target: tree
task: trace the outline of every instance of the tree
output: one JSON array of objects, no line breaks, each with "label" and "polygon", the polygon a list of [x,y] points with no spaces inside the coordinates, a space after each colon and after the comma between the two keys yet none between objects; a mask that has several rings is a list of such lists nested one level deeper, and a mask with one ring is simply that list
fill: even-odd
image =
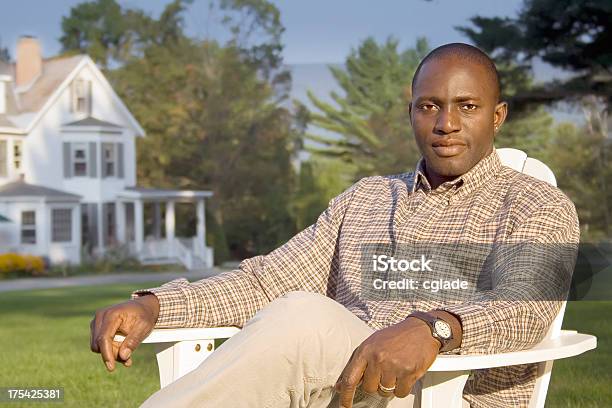
[{"label": "tree", "polygon": [[221,0],[220,5],[221,9],[227,13],[222,21],[228,26],[232,35],[230,44],[238,49],[252,61],[254,65],[263,70],[265,78],[269,78],[269,73],[274,69],[279,68],[282,63],[282,54],[283,46],[281,40],[282,34],[285,30],[280,21],[280,12],[274,4],[264,0]]},{"label": "tree", "polygon": [[2,45],[2,41],[0,37],[0,62],[4,62],[9,63],[11,62],[11,58],[10,53],[8,48]]},{"label": "tree", "polygon": [[62,29],[63,35],[59,38],[64,51],[87,53],[92,59],[103,67],[107,67],[110,60],[119,58],[126,43],[126,33],[127,29],[121,8],[115,0],[98,0],[90,2],[81,3],[71,9],[70,16],[62,18]]},{"label": "tree", "polygon": [[612,41],[612,34],[609,28],[612,21],[612,8],[607,0],[593,0],[586,2],[579,0],[525,0],[517,18],[486,18],[478,16],[470,19],[474,27],[463,27],[457,28],[476,44],[493,55],[520,62],[525,69],[529,69],[533,60],[539,58],[556,67],[575,73],[573,77],[563,81],[550,81],[542,86],[520,94],[520,102],[548,102],[563,99],[594,95],[606,98],[609,104],[612,97],[612,50],[609,45]]},{"label": "tree", "polygon": [[337,158],[356,167],[355,178],[367,175],[397,173],[406,171],[416,164],[419,154],[411,132],[408,114],[408,106],[411,96],[411,79],[419,62],[429,50],[426,42],[423,38],[417,41],[416,48],[398,52],[396,40],[390,39],[380,46],[373,38],[368,38],[356,50],[352,50],[346,61],[345,68],[329,67],[332,74],[344,92],[342,96],[332,92],[331,97],[337,106],[324,102],[311,93],[307,95],[319,112],[311,113],[310,118],[312,125],[329,133],[308,133],[307,138],[316,145],[308,150],[317,155]]},{"label": "tree", "polygon": [[291,158],[293,134],[291,117],[287,111],[276,104],[271,85],[258,76],[258,71],[250,64],[244,62],[241,52],[234,47],[222,47],[211,41],[182,40],[172,46],[152,45],[145,49],[143,58],[131,60],[112,74],[119,91],[147,131],[147,137],[139,142],[139,182],[144,185],[177,188],[212,189],[215,195],[209,206],[210,214],[223,229],[228,245],[236,257],[242,258],[271,250],[288,239],[295,231],[288,204],[294,180]]},{"label": "tree", "polygon": [[296,187],[291,202],[291,214],[295,221],[297,230],[301,230],[314,223],[320,214],[327,208],[329,200],[341,193],[353,183],[353,176],[355,169],[350,165],[338,160],[315,156],[311,156],[308,160],[303,162],[301,165]]},{"label": "tree", "polygon": [[[578,157],[587,158],[591,171],[583,171],[580,164],[573,160],[557,161],[563,154],[549,155],[550,163],[557,163],[557,170],[564,175],[558,182],[572,197],[591,197],[587,201],[577,198],[579,214],[589,220],[587,236],[612,235],[612,193],[608,187],[612,179],[612,166],[609,160],[610,143],[611,139],[607,126],[607,114],[612,97],[612,38],[609,28],[612,18],[612,8],[607,0],[594,0],[586,2],[578,0],[526,0],[517,18],[486,18],[477,16],[471,19],[473,27],[463,27],[457,28],[478,46],[491,55],[501,67],[502,80],[513,85],[509,94],[512,109],[522,116],[529,116],[534,106],[563,100],[578,106],[585,112],[586,125],[582,128],[574,127],[572,131],[565,128],[557,131],[557,136],[550,138],[533,136],[528,143],[532,148],[540,144],[540,154],[544,156],[551,151],[557,152],[554,144],[562,144]],[[554,66],[573,73],[568,79],[548,81],[542,84],[535,84],[529,79],[531,66],[536,57]],[[559,132],[571,138],[573,145],[569,145],[557,137]],[[589,175],[593,180],[582,180],[583,175]],[[586,186],[593,190],[588,193],[584,190]]]},{"label": "tree", "polygon": [[[98,5],[91,14],[90,23],[107,20],[110,10],[125,23],[133,21],[129,32],[111,42],[104,42],[106,26],[100,31],[87,31],[87,27],[80,27],[84,41],[65,44],[65,50],[69,52],[88,51],[93,44],[101,44],[99,62],[108,64],[106,72],[114,87],[146,131],[146,137],[138,140],[138,183],[142,186],[213,190],[214,196],[207,208],[208,225],[218,232],[210,239],[218,256],[230,248],[235,257],[242,258],[271,250],[295,234],[295,224],[289,212],[289,204],[295,181],[295,173],[291,165],[292,154],[295,150],[296,134],[290,113],[280,105],[273,80],[260,75],[277,60],[260,52],[250,52],[248,45],[232,42],[222,45],[213,40],[189,38],[183,31],[183,18],[187,2],[176,0],[167,5],[159,18],[155,19],[136,9],[115,9],[111,0],[99,0],[94,3],[85,3],[72,9],[70,18],[77,19],[78,13]],[[249,2],[236,1],[228,4],[228,13],[236,6],[250,14],[249,6],[260,7],[265,1]],[[265,8],[261,13],[273,13],[273,9]],[[262,60],[254,59],[249,55],[258,55]],[[65,24],[65,30],[74,26]]]},{"label": "tree", "polygon": [[154,19],[146,14],[142,10],[123,8],[114,0],[97,0],[81,3],[71,9],[70,16],[62,18],[62,34],[60,41],[65,52],[72,53],[78,52],[87,54],[105,70],[114,65],[120,65],[131,58],[142,56],[142,51],[151,44],[171,46],[185,36],[183,32],[183,13],[192,0],[175,0],[167,5],[158,19]]}]

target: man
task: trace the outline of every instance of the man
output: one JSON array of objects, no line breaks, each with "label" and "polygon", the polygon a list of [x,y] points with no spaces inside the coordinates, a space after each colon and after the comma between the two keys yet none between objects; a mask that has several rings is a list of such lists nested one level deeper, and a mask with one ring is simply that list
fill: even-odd
[{"label": "man", "polygon": [[[392,406],[418,394],[419,381],[439,353],[490,353],[528,348],[541,340],[558,311],[575,259],[528,248],[514,249],[513,245],[577,244],[580,235],[574,205],[559,189],[501,165],[492,141],[506,118],[508,104],[501,102],[498,75],[493,62],[477,48],[464,44],[449,44],[435,49],[421,63],[414,76],[409,114],[421,157],[415,172],[393,176],[364,178],[333,200],[317,222],[271,253],[245,260],[237,270],[189,284],[184,278],[153,289],[134,292],[133,300],[98,311],[91,325],[91,349],[100,354],[111,372],[117,360],[131,366],[131,353],[154,327],[205,327],[235,325],[243,328],[194,371],[153,395],[144,405],[260,407]],[[474,291],[462,298],[373,298],[363,254],[366,245],[378,248],[414,248],[425,242],[437,250],[448,244],[496,244],[484,250],[456,250],[451,255],[465,258],[448,267],[439,266],[434,276],[465,276]],[[477,407],[527,406],[534,384],[535,366],[523,365],[474,372],[464,388],[465,404]],[[128,335],[122,345],[111,341],[117,331]]]}]

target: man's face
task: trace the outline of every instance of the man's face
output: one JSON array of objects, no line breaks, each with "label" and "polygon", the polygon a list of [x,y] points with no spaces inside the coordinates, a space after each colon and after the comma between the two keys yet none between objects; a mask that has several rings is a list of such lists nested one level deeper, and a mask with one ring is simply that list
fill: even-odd
[{"label": "man's face", "polygon": [[476,63],[450,56],[443,56],[426,62],[421,68],[413,90],[413,98],[410,108],[411,121],[417,144],[425,160],[428,177],[443,179],[451,179],[465,173],[492,151],[494,135],[505,119],[507,107],[505,103],[498,103],[494,82],[487,73],[486,68]]}]

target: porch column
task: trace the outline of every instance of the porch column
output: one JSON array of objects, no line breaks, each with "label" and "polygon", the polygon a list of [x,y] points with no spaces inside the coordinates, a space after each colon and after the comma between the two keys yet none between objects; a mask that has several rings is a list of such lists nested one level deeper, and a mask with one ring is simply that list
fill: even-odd
[{"label": "porch column", "polygon": [[143,203],[141,199],[136,199],[134,202],[134,226],[135,244],[136,250],[140,256],[143,248],[144,236],[144,218]]},{"label": "porch column", "polygon": [[174,246],[175,230],[175,205],[174,201],[169,200],[166,202],[165,213],[165,221],[166,237],[169,254],[169,256],[174,256],[174,252],[173,250]]},{"label": "porch column", "polygon": [[205,214],[205,200],[206,199],[202,198],[197,201],[196,207],[197,223],[197,249],[201,257],[205,255],[206,242],[205,233],[206,235]]},{"label": "porch column", "polygon": [[117,237],[116,235],[117,240],[121,245],[127,242],[126,235],[126,225],[125,202],[117,200],[116,205],[116,212],[117,216],[116,225],[117,226],[116,231]]}]

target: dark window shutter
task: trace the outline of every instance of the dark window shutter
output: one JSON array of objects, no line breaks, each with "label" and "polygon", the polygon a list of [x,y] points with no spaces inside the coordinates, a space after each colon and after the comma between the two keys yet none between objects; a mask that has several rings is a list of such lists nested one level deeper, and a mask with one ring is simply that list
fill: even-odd
[{"label": "dark window shutter", "polygon": [[89,176],[93,178],[97,178],[97,151],[96,147],[97,147],[95,142],[90,142],[89,145],[89,164],[88,162],[89,170]]},{"label": "dark window shutter", "polygon": [[120,178],[124,178],[124,147],[123,143],[117,143],[117,176]]},{"label": "dark window shutter", "polygon": [[88,206],[89,229],[88,234],[89,232],[90,241],[93,247],[96,247],[98,244],[98,207],[97,203],[89,203]]},{"label": "dark window shutter", "polygon": [[107,168],[105,154],[105,149],[106,143],[101,143],[100,153],[101,171],[101,176],[102,178],[106,178],[108,176],[107,172]]},{"label": "dark window shutter", "polygon": [[69,179],[72,175],[71,166],[72,166],[71,161],[71,147],[69,142],[64,142],[63,145],[63,161],[64,177]]}]

